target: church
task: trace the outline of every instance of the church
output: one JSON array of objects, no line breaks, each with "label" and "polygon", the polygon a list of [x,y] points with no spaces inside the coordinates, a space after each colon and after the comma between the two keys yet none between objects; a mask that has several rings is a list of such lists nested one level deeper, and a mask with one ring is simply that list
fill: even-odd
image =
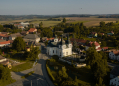
[{"label": "church", "polygon": [[60,41],[59,41],[56,35],[54,39],[54,40],[48,42],[47,50],[46,54],[47,52],[47,55],[54,56],[52,55],[56,55],[60,57],[64,57],[67,56],[72,55],[72,43],[70,41],[69,36],[67,36],[67,40],[65,42],[63,39],[63,34]]}]

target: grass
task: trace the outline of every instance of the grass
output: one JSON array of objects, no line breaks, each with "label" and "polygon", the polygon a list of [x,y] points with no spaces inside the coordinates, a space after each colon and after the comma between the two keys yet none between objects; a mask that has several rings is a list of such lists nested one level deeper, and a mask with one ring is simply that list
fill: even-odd
[{"label": "grass", "polygon": [[0,80],[0,86],[5,86],[12,83],[16,82],[17,81],[13,79],[8,81],[7,80],[5,81]]},{"label": "grass", "polygon": [[20,77],[24,79],[25,78],[26,78],[34,73],[34,71],[32,71],[27,74],[23,76]]},{"label": "grass", "polygon": [[47,27],[56,25],[62,21],[33,21],[31,22],[32,24],[37,23],[38,24],[42,22],[43,23],[43,27]]},{"label": "grass", "polygon": [[33,64],[33,62],[26,62],[26,63],[15,66],[12,67],[11,71],[18,72],[28,69],[32,68]]},{"label": "grass", "polygon": [[76,22],[71,22],[71,24],[82,23],[82,22],[85,23],[90,21],[74,21]]}]

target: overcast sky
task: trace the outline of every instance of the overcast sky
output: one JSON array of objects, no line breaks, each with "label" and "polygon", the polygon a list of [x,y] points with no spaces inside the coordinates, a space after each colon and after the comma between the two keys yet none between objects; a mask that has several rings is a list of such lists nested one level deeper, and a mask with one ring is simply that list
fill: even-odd
[{"label": "overcast sky", "polygon": [[114,14],[119,13],[119,0],[0,0],[0,15],[29,15],[33,14],[42,15],[48,15],[65,14]]}]

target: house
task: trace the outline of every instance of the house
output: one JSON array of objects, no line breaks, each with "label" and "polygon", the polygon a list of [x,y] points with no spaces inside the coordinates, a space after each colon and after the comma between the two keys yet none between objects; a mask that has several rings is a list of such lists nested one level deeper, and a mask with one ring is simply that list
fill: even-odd
[{"label": "house", "polygon": [[103,46],[102,51],[104,51],[108,50],[108,47],[104,47]]},{"label": "house", "polygon": [[33,42],[31,41],[38,43],[40,40],[40,36],[39,38],[37,34],[28,34],[23,38],[25,42],[31,42],[29,41]]},{"label": "house", "polygon": [[78,46],[81,45],[85,46],[87,41],[88,40],[80,39],[72,38],[69,40],[73,43],[75,41],[76,41]]},{"label": "house", "polygon": [[92,44],[94,43],[96,51],[101,51],[101,48],[99,43],[95,41],[95,42],[91,42],[91,40],[88,44],[88,47],[92,47]]},{"label": "house", "polygon": [[0,41],[0,47],[6,47],[10,45],[12,43],[9,41]]},{"label": "house", "polygon": [[5,41],[9,40],[9,35],[0,33],[0,39],[7,40]]},{"label": "house", "polygon": [[8,60],[4,57],[0,55],[0,64],[1,64],[8,67],[10,70],[11,68],[11,64],[9,62],[9,60]]},{"label": "house", "polygon": [[54,40],[50,41],[49,42],[47,48],[47,53],[46,51],[47,55],[53,56],[51,55],[56,55],[60,57],[64,57],[70,55],[72,55],[72,45],[69,39],[69,38],[68,36],[66,41],[63,40],[63,36],[62,34],[61,41],[58,40],[57,36],[55,36]]},{"label": "house", "polygon": [[55,38],[47,38],[47,41],[53,40]]},{"label": "house", "polygon": [[30,33],[27,31],[23,31],[22,30],[21,35],[25,36]]},{"label": "house", "polygon": [[20,37],[21,37],[23,36],[19,33],[13,33],[15,34],[10,34],[9,39],[10,40],[15,40],[15,38]]},{"label": "house", "polygon": [[111,77],[110,81],[110,85],[113,86],[111,85],[118,86],[119,86],[119,66],[115,66],[110,73],[110,79]]},{"label": "house", "polygon": [[119,62],[119,50],[111,50],[113,51],[109,52],[109,58],[113,60],[118,60]]},{"label": "house", "polygon": [[90,37],[97,37],[97,33],[95,32],[91,32],[89,36]]},{"label": "house", "polygon": [[42,37],[42,41],[44,42],[47,41],[47,37]]},{"label": "house", "polygon": [[115,33],[112,31],[109,33],[106,34],[109,36],[111,36]]},{"label": "house", "polygon": [[32,33],[37,32],[37,29],[35,28],[31,28],[27,31],[31,34],[34,34]]}]

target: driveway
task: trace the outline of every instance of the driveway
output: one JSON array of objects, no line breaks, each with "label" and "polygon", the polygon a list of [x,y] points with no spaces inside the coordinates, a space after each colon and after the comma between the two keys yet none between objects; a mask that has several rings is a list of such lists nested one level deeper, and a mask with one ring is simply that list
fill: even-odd
[{"label": "driveway", "polygon": [[[41,54],[39,54],[39,59],[37,65],[30,69],[17,73],[13,72],[14,75],[11,77],[17,80],[16,82],[8,85],[6,86],[54,86],[54,85],[50,79],[47,73],[45,65],[46,61],[47,58],[48,60],[48,56],[46,56],[45,51],[47,50],[43,49]],[[36,72],[32,75],[24,79],[21,79],[20,77],[28,72],[31,72],[29,71],[34,71]]]}]

